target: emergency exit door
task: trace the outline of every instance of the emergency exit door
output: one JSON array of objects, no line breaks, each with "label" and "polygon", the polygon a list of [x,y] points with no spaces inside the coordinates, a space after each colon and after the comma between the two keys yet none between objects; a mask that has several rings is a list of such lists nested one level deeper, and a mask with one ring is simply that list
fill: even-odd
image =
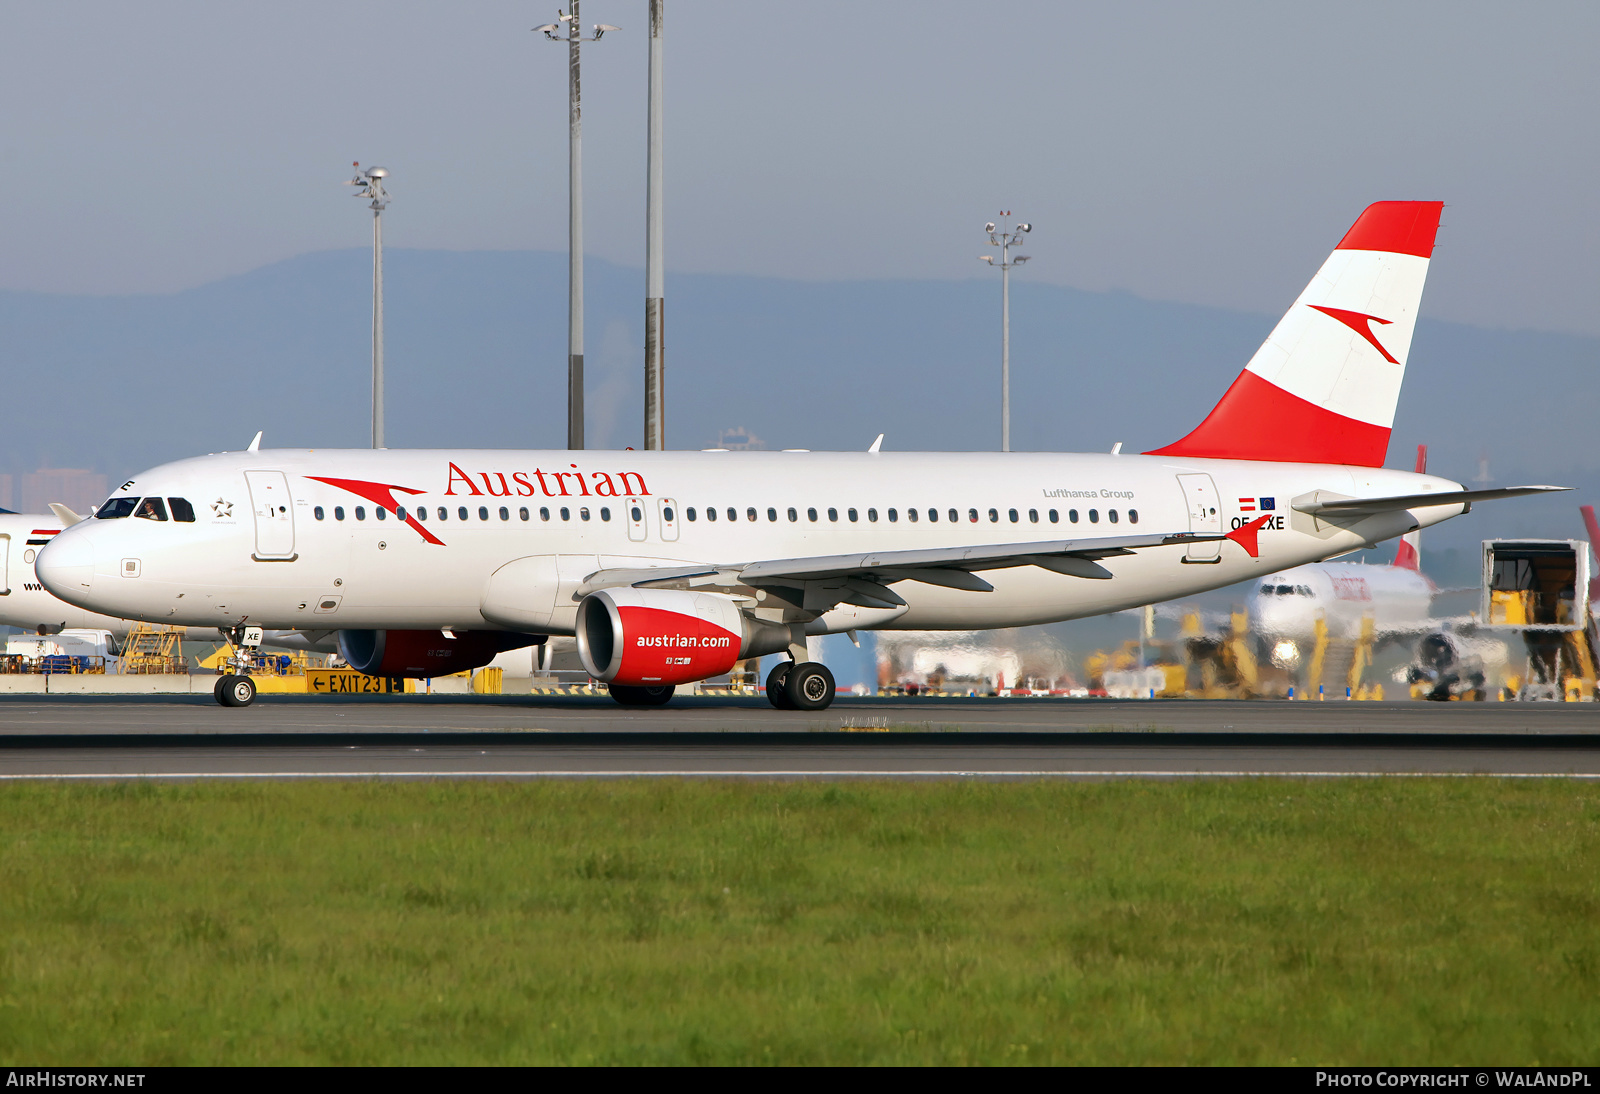
[{"label": "emergency exit door", "polygon": [[9,557],[10,535],[0,535],[0,595],[8,595],[10,591],[9,580]]},{"label": "emergency exit door", "polygon": [[252,556],[257,561],[291,561],[296,557],[292,500],[286,475],[280,471],[245,471],[255,522],[255,550]]},{"label": "emergency exit door", "polygon": [[[1187,506],[1190,533],[1221,534],[1222,524],[1218,495],[1213,479],[1209,474],[1194,473],[1177,475]],[[1187,563],[1220,563],[1221,542],[1215,540],[1190,544],[1183,561]]]}]

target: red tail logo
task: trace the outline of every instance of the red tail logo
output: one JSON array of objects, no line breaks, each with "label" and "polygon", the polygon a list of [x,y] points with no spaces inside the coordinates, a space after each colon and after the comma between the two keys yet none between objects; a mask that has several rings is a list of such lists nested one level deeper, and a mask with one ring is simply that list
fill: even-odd
[{"label": "red tail logo", "polygon": [[1375,322],[1381,325],[1390,325],[1392,321],[1349,310],[1310,304],[1309,306],[1335,319],[1359,334],[1369,343],[1389,362],[1398,365],[1399,363],[1376,338],[1369,324]]}]

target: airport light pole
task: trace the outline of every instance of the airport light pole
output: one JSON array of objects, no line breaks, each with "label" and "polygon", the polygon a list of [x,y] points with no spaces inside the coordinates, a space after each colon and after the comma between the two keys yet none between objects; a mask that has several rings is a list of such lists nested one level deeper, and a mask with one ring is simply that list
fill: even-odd
[{"label": "airport light pole", "polygon": [[[1010,249],[1021,244],[1023,236],[1031,231],[1031,223],[1017,223],[1007,229],[991,222],[984,226],[991,246],[1002,248],[1001,262],[997,265],[1002,273],[1002,338],[1001,342],[1002,452],[1010,452],[1009,341],[1009,273],[1012,268],[1026,263],[1030,257],[1023,255],[1011,256]],[[992,255],[981,255],[980,259],[992,267],[996,265]],[[1006,219],[1012,215],[1010,211],[1003,211],[1001,216]]]},{"label": "airport light pole", "polygon": [[362,172],[358,161],[354,166],[358,173],[345,184],[359,188],[354,196],[369,198],[373,217],[373,307],[372,330],[372,448],[379,449],[385,448],[384,425],[383,323],[382,241],[382,213],[390,199],[381,181],[389,175],[384,167],[372,167]]},{"label": "airport light pole", "polygon": [[645,387],[645,450],[664,450],[664,306],[662,120],[662,49],[664,0],[649,0],[648,122],[646,241]]},{"label": "airport light pole", "polygon": [[568,449],[580,450],[584,448],[583,298],[582,179],[581,154],[581,81],[580,76],[581,42],[599,41],[605,32],[621,29],[615,25],[595,24],[592,38],[582,37],[579,15],[579,0],[572,0],[571,14],[558,13],[558,22],[533,28],[551,40],[568,43],[569,51],[569,356]]}]

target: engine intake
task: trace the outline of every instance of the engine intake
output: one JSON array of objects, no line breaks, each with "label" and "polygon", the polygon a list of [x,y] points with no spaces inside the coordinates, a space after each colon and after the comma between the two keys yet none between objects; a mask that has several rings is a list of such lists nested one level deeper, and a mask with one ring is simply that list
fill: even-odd
[{"label": "engine intake", "polygon": [[791,637],[787,626],[746,617],[733,598],[720,594],[673,590],[618,588],[591,593],[578,605],[576,635],[580,656],[587,671],[602,682],[631,686],[675,685],[697,681],[729,672],[738,660],[787,649]]},{"label": "engine intake", "polygon": [[422,678],[448,675],[481,667],[490,663],[499,653],[545,642],[546,636],[512,632],[486,631],[457,632],[453,639],[437,629],[429,630],[342,630],[338,632],[339,654],[351,667],[362,673],[377,676]]}]

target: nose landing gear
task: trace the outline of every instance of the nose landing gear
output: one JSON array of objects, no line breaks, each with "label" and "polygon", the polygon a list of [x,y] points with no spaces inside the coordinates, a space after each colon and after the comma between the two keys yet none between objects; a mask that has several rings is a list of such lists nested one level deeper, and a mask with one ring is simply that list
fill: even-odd
[{"label": "nose landing gear", "polygon": [[219,678],[214,688],[214,696],[220,704],[226,707],[242,707],[250,705],[255,701],[257,690],[252,680],[247,676],[229,674]]},{"label": "nose landing gear", "polygon": [[826,666],[817,662],[783,662],[774,667],[767,680],[767,698],[774,707],[781,710],[800,710],[811,711],[825,709],[834,701],[836,689],[834,677]]}]

